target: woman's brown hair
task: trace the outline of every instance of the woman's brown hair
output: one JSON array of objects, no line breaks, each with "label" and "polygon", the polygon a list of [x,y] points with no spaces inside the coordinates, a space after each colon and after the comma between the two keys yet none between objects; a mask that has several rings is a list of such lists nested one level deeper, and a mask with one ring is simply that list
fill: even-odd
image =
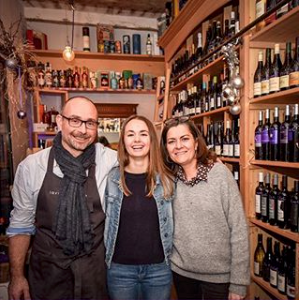
[{"label": "woman's brown hair", "polygon": [[161,154],[165,168],[172,172],[172,174],[176,175],[178,170],[178,164],[174,163],[171,159],[168,153],[167,148],[167,134],[170,129],[179,125],[187,126],[195,141],[198,145],[196,153],[197,163],[207,164],[211,162],[211,161],[215,162],[217,158],[216,154],[212,151],[207,148],[205,141],[196,125],[195,125],[193,121],[185,118],[173,118],[175,119],[170,119],[166,122],[161,135],[160,146]]},{"label": "woman's brown hair", "polygon": [[164,194],[165,198],[169,198],[173,193],[173,182],[171,173],[165,167],[162,160],[159,149],[159,144],[157,136],[156,131],[151,121],[150,121],[144,116],[133,115],[125,120],[122,126],[121,131],[120,138],[118,146],[118,157],[120,168],[120,177],[121,185],[123,189],[125,195],[130,195],[131,193],[126,184],[125,179],[125,168],[130,164],[129,155],[125,147],[124,139],[126,127],[128,123],[132,120],[140,120],[144,122],[147,126],[149,131],[150,141],[149,160],[149,164],[147,172],[147,185],[148,197],[152,197],[156,183],[156,176],[159,175],[160,176],[160,180],[164,190]]}]

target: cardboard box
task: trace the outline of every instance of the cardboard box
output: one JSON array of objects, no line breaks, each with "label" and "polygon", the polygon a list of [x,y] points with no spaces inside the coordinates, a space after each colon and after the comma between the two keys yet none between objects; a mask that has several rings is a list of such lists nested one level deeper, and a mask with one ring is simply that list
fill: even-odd
[{"label": "cardboard box", "polygon": [[98,44],[101,43],[102,43],[105,41],[114,41],[114,30],[113,26],[109,25],[102,24],[98,24],[97,27],[97,36]]},{"label": "cardboard box", "polygon": [[29,47],[29,49],[33,49],[48,50],[48,48],[47,35],[41,32],[36,31],[32,30],[27,30],[26,33],[27,43]]}]

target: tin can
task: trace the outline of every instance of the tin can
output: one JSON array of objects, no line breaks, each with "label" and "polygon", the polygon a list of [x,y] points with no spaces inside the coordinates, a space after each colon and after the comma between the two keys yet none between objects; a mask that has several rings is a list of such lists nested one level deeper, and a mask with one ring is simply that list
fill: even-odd
[{"label": "tin can", "polygon": [[122,41],[115,41],[115,52],[119,54],[121,54],[122,53],[121,42]]},{"label": "tin can", "polygon": [[131,49],[130,36],[128,35],[124,35],[123,38],[123,53],[126,54],[130,54],[131,52],[130,47]]},{"label": "tin can", "polygon": [[106,40],[105,42],[104,40],[104,53],[110,53],[110,41]]},{"label": "tin can", "polygon": [[115,42],[114,41],[110,41],[110,53],[115,53]]}]

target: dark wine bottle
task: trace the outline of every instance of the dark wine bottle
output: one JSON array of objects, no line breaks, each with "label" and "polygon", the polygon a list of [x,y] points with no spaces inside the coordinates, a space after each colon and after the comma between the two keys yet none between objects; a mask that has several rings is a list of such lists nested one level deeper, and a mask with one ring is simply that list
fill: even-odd
[{"label": "dark wine bottle", "polygon": [[270,76],[270,93],[274,93],[280,91],[280,83],[279,81],[280,77],[280,73],[282,65],[280,57],[280,46],[279,44],[275,44],[274,55],[274,59],[272,65],[271,63]]},{"label": "dark wine bottle", "polygon": [[210,90],[210,94],[209,92],[210,98],[210,111],[214,110],[216,108],[216,104],[214,103],[216,103],[217,95],[217,76],[214,76],[213,78],[213,82],[211,83]]},{"label": "dark wine bottle", "polygon": [[281,253],[280,259],[278,271],[278,276],[277,287],[278,291],[282,294],[286,294],[286,283],[287,267],[287,263],[288,259],[287,250],[286,246],[283,246],[282,255]]},{"label": "dark wine bottle", "polygon": [[[266,12],[267,12],[271,9],[276,6],[276,0],[267,0],[266,3]],[[266,21],[266,25],[268,25],[273,22],[275,21],[276,17],[276,15],[274,11],[270,16],[266,18],[265,23]]]},{"label": "dark wine bottle", "polygon": [[240,119],[238,117],[237,121],[238,122],[234,121],[233,136],[233,155],[235,158],[239,158],[240,156],[240,147],[239,130],[240,127],[239,124]]},{"label": "dark wine bottle", "polygon": [[265,256],[263,262],[263,276],[262,274],[263,279],[267,282],[270,282],[270,271],[272,256],[273,256],[272,251],[272,239],[273,238],[269,237],[267,239],[267,248]]},{"label": "dark wine bottle", "polygon": [[273,182],[273,186],[269,195],[269,221],[270,225],[276,225],[277,223],[277,214],[278,196],[280,192],[280,191],[278,187],[278,174],[274,174]]},{"label": "dark wine bottle", "polygon": [[254,257],[254,274],[259,277],[261,277],[263,273],[263,262],[265,255],[265,253],[263,245],[263,238],[262,234],[258,234],[258,241],[257,246],[255,250]]},{"label": "dark wine bottle", "polygon": [[296,266],[295,268],[296,262],[295,249],[291,248],[288,252],[289,252],[289,257],[290,257],[288,266],[287,279],[286,290],[287,298],[290,299],[295,299],[295,291],[296,293],[295,286],[296,268]]},{"label": "dark wine bottle", "polygon": [[259,51],[258,59],[258,63],[254,76],[254,97],[258,97],[262,95],[262,80],[263,62],[263,52],[261,51]]},{"label": "dark wine bottle", "polygon": [[[280,18],[282,16],[287,13],[289,8],[289,4],[287,3],[285,4],[276,11],[276,19]],[[283,0],[276,0],[276,4],[277,4]]]},{"label": "dark wine bottle", "polygon": [[295,232],[299,232],[299,181],[295,180],[294,183],[294,190],[290,198],[290,227],[291,231]]},{"label": "dark wine bottle", "polygon": [[228,34],[229,38],[235,35],[235,21],[236,23],[235,12],[233,11],[231,11],[230,20],[229,32]]},{"label": "dark wine bottle", "polygon": [[274,112],[274,118],[273,122],[270,126],[270,160],[273,161],[277,161],[279,160],[280,148],[279,149],[280,141],[280,127],[281,125],[279,121],[279,108],[277,107],[275,107]]},{"label": "dark wine bottle", "polygon": [[223,139],[222,135],[223,135],[222,127],[222,123],[220,122],[218,122],[217,125],[217,130],[215,140],[215,152],[217,156],[221,156],[222,154],[222,147]]},{"label": "dark wine bottle", "polygon": [[291,71],[292,64],[292,60],[291,51],[292,51],[290,42],[289,41],[286,45],[285,60],[280,72],[280,78],[279,80],[280,90],[286,90],[290,88],[290,84],[289,75]]},{"label": "dark wine bottle", "polygon": [[216,107],[217,109],[222,107],[223,106],[222,97],[222,82],[219,82],[216,87]]},{"label": "dark wine bottle", "polygon": [[262,137],[263,119],[263,112],[261,111],[259,111],[258,125],[255,130],[255,159],[259,160],[263,159],[262,141]]},{"label": "dark wine bottle", "polygon": [[270,92],[270,78],[271,60],[271,48],[266,48],[266,61],[262,71],[262,80],[261,85],[262,95],[268,95]]},{"label": "dark wine bottle", "polygon": [[288,207],[289,197],[289,193],[287,189],[287,179],[288,179],[286,175],[283,175],[282,178],[282,186],[280,194],[278,196],[277,216],[277,221],[278,227],[283,229],[288,227]]},{"label": "dark wine bottle", "polygon": [[269,195],[271,191],[270,184],[270,175],[271,174],[267,173],[265,179],[265,185],[262,194],[261,205],[261,209],[262,221],[264,222],[268,222],[269,220]]},{"label": "dark wine bottle", "polygon": [[294,58],[293,58],[291,67],[290,72],[290,88],[298,87],[299,85],[299,37],[297,37],[296,40],[296,45]]},{"label": "dark wine bottle", "polygon": [[264,182],[263,172],[259,172],[259,184],[256,188],[255,193],[255,213],[256,219],[260,220],[262,218],[261,211],[262,195],[264,188],[263,182]]},{"label": "dark wine bottle", "polygon": [[280,259],[280,246],[279,242],[275,241],[274,246],[274,253],[271,260],[270,271],[270,285],[273,287],[277,287],[278,275],[278,271]]},{"label": "dark wine bottle", "polygon": [[294,116],[292,121],[289,127],[289,135],[288,133],[289,141],[290,160],[290,162],[299,162],[299,105],[297,104],[295,104],[294,109]]},{"label": "dark wine bottle", "polygon": [[198,61],[202,58],[203,54],[202,43],[202,34],[200,31],[197,35],[197,44],[196,57]]},{"label": "dark wine bottle", "polygon": [[267,109],[266,110],[265,122],[262,128],[262,159],[265,160],[270,160],[270,111],[271,110]]},{"label": "dark wine bottle", "polygon": [[281,125],[280,128],[280,160],[288,162],[290,159],[290,150],[289,137],[290,117],[290,112],[289,105],[286,105],[285,113],[285,117],[284,121]]}]

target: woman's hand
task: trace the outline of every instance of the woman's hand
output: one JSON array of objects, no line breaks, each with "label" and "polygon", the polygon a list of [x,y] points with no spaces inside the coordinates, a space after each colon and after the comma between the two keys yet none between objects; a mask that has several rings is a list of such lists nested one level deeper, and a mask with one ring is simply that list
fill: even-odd
[{"label": "woman's hand", "polygon": [[229,295],[228,300],[241,300],[245,297],[243,297],[237,294],[233,293],[229,293]]}]

